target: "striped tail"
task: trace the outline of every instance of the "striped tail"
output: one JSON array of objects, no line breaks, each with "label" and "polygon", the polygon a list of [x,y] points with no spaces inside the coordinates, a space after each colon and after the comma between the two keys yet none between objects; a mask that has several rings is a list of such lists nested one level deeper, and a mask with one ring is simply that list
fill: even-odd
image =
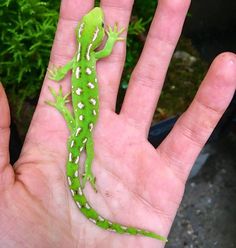
[{"label": "striped tail", "polygon": [[66,166],[68,182],[71,193],[76,204],[83,215],[89,220],[98,226],[103,229],[121,234],[140,235],[157,239],[162,241],[167,242],[166,238],[155,233],[145,230],[132,227],[124,226],[117,223],[112,222],[98,214],[90,205],[87,200],[83,192],[80,180],[78,173],[79,162],[79,158],[80,154],[84,148],[84,145],[78,149],[74,149],[75,144],[76,140],[70,137],[70,142],[68,146],[69,148],[69,156],[68,161]]}]

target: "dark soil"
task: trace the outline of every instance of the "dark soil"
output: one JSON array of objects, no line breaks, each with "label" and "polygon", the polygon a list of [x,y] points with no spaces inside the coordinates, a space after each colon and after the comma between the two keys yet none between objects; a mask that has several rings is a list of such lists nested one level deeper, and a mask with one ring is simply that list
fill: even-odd
[{"label": "dark soil", "polygon": [[236,133],[231,133],[213,145],[214,155],[210,157],[199,174],[195,177],[189,180],[186,186],[186,191],[181,205],[178,212],[167,243],[166,248],[232,248],[236,247],[236,161]]}]

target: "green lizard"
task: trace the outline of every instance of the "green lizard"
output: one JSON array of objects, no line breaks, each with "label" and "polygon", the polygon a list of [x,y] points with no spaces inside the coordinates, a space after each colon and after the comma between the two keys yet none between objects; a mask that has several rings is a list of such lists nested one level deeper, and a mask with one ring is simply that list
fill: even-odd
[{"label": "green lizard", "polygon": [[[150,231],[122,225],[110,221],[98,214],[87,201],[83,191],[86,181],[89,181],[95,190],[95,178],[91,169],[94,153],[92,130],[98,117],[99,108],[98,95],[98,84],[96,74],[96,61],[111,54],[114,44],[118,41],[124,40],[120,35],[125,29],[118,30],[117,23],[112,30],[111,26],[105,31],[103,17],[103,12],[101,8],[96,7],[83,17],[76,28],[77,50],[75,56],[65,66],[49,70],[49,78],[56,81],[63,79],[70,69],[72,70],[71,87],[71,94],[73,110],[73,115],[65,105],[69,102],[68,98],[70,94],[63,96],[61,86],[57,94],[51,87],[50,90],[56,102],[47,101],[48,104],[56,108],[63,116],[67,124],[70,131],[70,136],[68,140],[68,161],[66,167],[66,171],[70,190],[73,198],[79,209],[84,216],[101,228],[123,234],[142,235],[158,239],[167,242],[166,238]],[[86,151],[85,171],[82,181],[78,173],[80,155],[83,150]],[[95,51],[101,44],[106,32],[108,39],[103,50]]]}]

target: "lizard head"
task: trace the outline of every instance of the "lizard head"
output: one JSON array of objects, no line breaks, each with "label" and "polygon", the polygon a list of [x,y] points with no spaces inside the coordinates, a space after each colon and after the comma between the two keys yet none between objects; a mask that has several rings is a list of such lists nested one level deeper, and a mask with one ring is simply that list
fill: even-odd
[{"label": "lizard head", "polygon": [[89,13],[85,15],[79,23],[76,29],[76,36],[78,41],[85,40],[88,42],[86,43],[92,44],[93,50],[95,49],[101,44],[105,34],[104,23],[104,15],[102,9],[98,7],[94,7]]}]

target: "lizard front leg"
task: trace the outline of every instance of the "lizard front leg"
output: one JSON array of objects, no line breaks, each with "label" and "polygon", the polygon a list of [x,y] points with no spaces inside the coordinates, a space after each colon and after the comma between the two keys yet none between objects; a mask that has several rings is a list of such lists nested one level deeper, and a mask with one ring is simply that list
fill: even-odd
[{"label": "lizard front leg", "polygon": [[53,69],[48,69],[49,74],[48,78],[55,81],[59,81],[63,79],[65,77],[69,70],[72,70],[73,65],[74,61],[74,58],[65,65],[61,67],[57,67],[53,65],[52,68]]},{"label": "lizard front leg", "polygon": [[106,29],[106,31],[108,38],[104,48],[102,50],[95,52],[95,58],[98,60],[102,58],[106,57],[110,55],[114,46],[117,41],[124,41],[125,39],[126,38],[119,37],[121,33],[122,34],[124,32],[125,28],[122,28],[119,32],[118,30],[118,26],[116,23],[113,29],[109,26],[107,31]]},{"label": "lizard front leg", "polygon": [[70,131],[72,133],[75,127],[75,121],[71,113],[67,107],[66,106],[67,103],[69,102],[68,97],[71,94],[69,93],[64,96],[63,97],[62,88],[60,85],[58,95],[53,88],[49,87],[49,89],[55,100],[55,102],[47,101],[45,103],[56,108],[63,116]]}]

